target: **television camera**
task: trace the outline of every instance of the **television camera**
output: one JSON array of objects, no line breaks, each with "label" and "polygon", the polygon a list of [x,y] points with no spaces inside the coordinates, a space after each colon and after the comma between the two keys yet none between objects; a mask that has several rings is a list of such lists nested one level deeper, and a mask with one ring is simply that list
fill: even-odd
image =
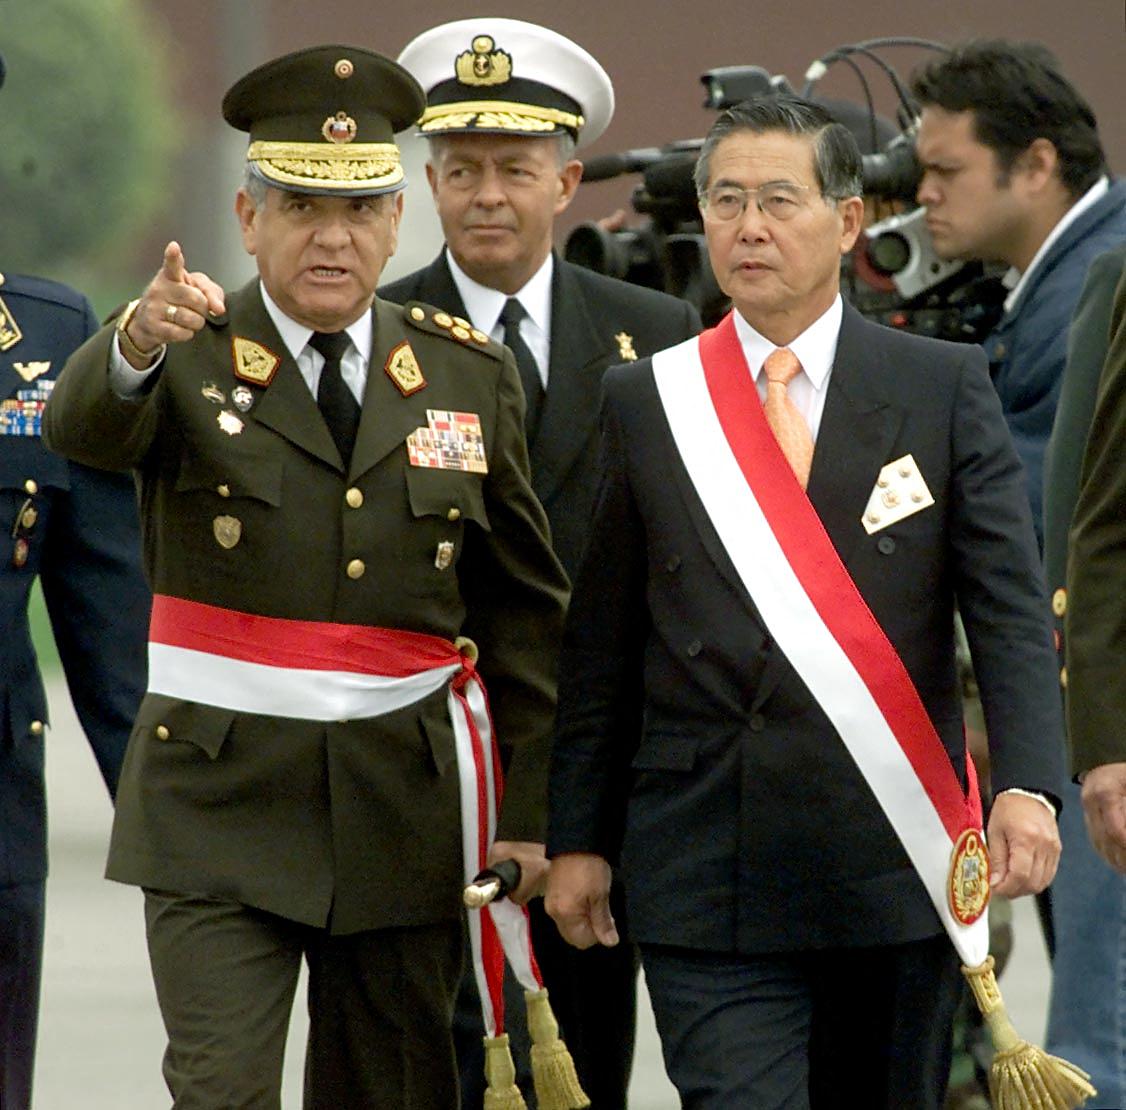
[{"label": "television camera", "polygon": [[[913,202],[921,171],[913,149],[917,109],[897,74],[878,52],[886,46],[911,46],[942,51],[947,47],[929,40],[898,37],[875,39],[834,48],[809,66],[800,95],[819,101],[837,120],[852,129],[862,152],[864,194],[893,213],[868,225],[852,251],[842,260],[842,287],[851,303],[866,316],[891,326],[946,339],[977,342],[990,330],[999,315],[1004,293],[997,276],[977,263],[945,261],[936,255],[925,225],[925,212]],[[581,223],[572,230],[563,246],[566,259],[587,268],[684,298],[696,306],[707,326],[716,323],[730,305],[717,284],[709,264],[692,172],[703,139],[691,139],[591,158],[584,165],[584,181],[600,181],[626,174],[642,175],[630,198],[633,210],[645,219],[637,226],[609,228],[605,221]],[[705,88],[704,108],[721,111],[744,100],[794,91],[785,77],[773,75],[758,65],[711,68],[699,78]],[[818,97],[813,90],[834,63],[847,64],[859,78],[866,104]],[[857,58],[879,65],[890,81],[898,98],[898,127],[876,113],[871,91]]]}]

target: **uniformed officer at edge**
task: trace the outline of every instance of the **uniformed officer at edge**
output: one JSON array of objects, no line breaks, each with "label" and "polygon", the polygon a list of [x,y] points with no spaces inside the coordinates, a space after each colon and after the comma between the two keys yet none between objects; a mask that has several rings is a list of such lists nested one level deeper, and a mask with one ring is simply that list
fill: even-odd
[{"label": "uniformed officer at edge", "polygon": [[149,686],[126,757],[108,867],[109,877],[143,887],[152,973],[169,1039],[163,1070],[177,1108],[277,1107],[284,1041],[302,956],[310,969],[306,1108],[454,1108],[458,1099],[449,1021],[461,960],[462,855],[457,754],[447,687],[470,670],[454,639],[475,641],[508,779],[494,850],[523,864],[520,901],[543,879],[543,798],[566,579],[549,546],[545,517],[529,486],[520,384],[511,355],[486,336],[442,324],[428,307],[397,307],[373,298],[380,272],[395,248],[405,179],[393,135],[423,113],[422,90],[402,68],[378,54],[348,46],[323,46],[277,58],[237,81],[222,102],[226,121],[250,134],[246,179],[235,200],[244,246],[256,261],[259,277],[230,296],[203,273],[190,272],[176,242],[142,296],[70,361],[46,413],[45,433],[52,447],[87,462],[134,467],[139,474],[146,566],[155,588]]}]

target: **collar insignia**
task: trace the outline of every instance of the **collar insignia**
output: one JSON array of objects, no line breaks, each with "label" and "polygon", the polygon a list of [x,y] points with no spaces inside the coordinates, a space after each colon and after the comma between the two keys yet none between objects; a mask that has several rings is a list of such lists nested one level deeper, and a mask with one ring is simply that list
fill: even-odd
[{"label": "collar insignia", "polygon": [[280,363],[280,358],[261,344],[236,335],[232,341],[232,352],[235,376],[242,380],[266,387],[271,381]]}]

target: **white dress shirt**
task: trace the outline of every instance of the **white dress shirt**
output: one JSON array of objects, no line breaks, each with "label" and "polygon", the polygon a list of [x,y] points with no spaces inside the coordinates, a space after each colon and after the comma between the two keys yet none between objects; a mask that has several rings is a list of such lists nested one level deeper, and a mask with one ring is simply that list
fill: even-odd
[{"label": "white dress shirt", "polygon": [[[512,295],[519,301],[525,312],[520,324],[520,335],[533,355],[545,392],[547,387],[550,347],[551,323],[551,299],[554,257],[550,252],[543,264],[522,288]],[[472,325],[503,344],[504,328],[500,321],[500,316],[509,295],[481,284],[464,273],[447,248],[445,258]]]}]

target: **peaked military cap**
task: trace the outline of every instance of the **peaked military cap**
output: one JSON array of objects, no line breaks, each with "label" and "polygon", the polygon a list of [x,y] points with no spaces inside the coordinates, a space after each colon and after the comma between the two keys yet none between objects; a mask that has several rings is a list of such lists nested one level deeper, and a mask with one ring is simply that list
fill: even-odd
[{"label": "peaked military cap", "polygon": [[585,49],[558,33],[532,23],[506,18],[475,17],[443,24],[419,35],[401,52],[398,61],[415,76],[426,91],[428,106],[419,124],[423,136],[477,132],[537,136],[569,132],[579,144],[590,142],[602,134],[613,115],[614,103],[613,87],[604,69]]},{"label": "peaked military cap", "polygon": [[267,62],[236,82],[223,98],[222,111],[226,122],[250,135],[247,158],[253,172],[270,185],[300,192],[329,195],[373,195],[402,189],[406,181],[394,135],[418,120],[426,104],[420,86],[408,72],[389,58],[359,47],[328,45],[301,50]]}]

